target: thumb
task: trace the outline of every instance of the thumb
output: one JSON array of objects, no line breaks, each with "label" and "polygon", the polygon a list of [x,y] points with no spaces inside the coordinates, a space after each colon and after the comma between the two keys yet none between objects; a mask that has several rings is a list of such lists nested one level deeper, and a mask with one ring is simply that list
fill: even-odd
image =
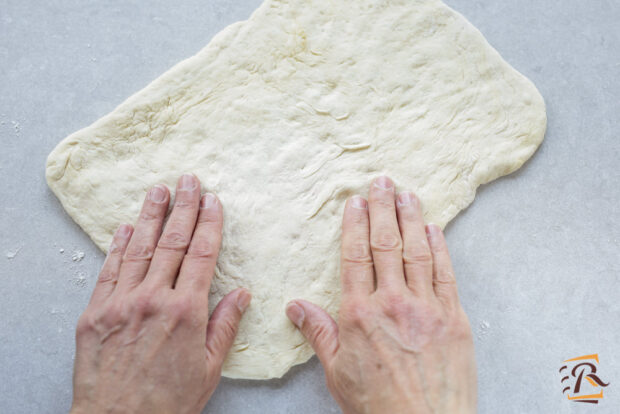
[{"label": "thumb", "polygon": [[286,308],[286,313],[290,320],[299,328],[301,332],[311,345],[324,367],[330,363],[338,348],[338,328],[336,323],[328,313],[318,306],[312,303],[302,300],[290,301]]},{"label": "thumb", "polygon": [[208,358],[215,362],[222,363],[231,347],[236,336],[239,323],[244,312],[249,305],[251,298],[250,293],[244,289],[236,289],[225,296],[218,304],[214,310],[208,322],[207,331],[206,346],[208,354]]}]

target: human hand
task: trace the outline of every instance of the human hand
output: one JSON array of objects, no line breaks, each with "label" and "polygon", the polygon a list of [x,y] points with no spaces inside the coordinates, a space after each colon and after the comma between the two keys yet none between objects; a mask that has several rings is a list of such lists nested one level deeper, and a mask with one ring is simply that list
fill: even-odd
[{"label": "human hand", "polygon": [[338,324],[320,307],[302,300],[292,301],[287,307],[287,314],[312,345],[325,370],[328,388],[346,414],[403,413],[472,413],[476,411],[477,388],[472,335],[468,320],[459,302],[456,284],[445,240],[440,228],[434,224],[425,227],[419,201],[412,193],[400,193],[396,202],[394,184],[387,177],[381,177],[371,184],[368,202],[360,197],[352,197],[346,204],[343,221],[341,260],[342,297]]},{"label": "human hand", "polygon": [[222,205],[213,194],[201,195],[199,179],[192,175],[184,175],[178,182],[174,207],[162,234],[162,229],[170,198],[168,188],[160,185],[153,187],[147,195],[135,229],[128,225],[121,225],[115,235],[89,304],[79,320],[76,335],[76,353],[72,413],[162,412],[169,413],[199,413],[219,383],[222,363],[233,342],[240,319],[251,298],[247,291],[238,288],[223,298],[209,319],[208,312],[208,294],[220,246],[222,225]]}]

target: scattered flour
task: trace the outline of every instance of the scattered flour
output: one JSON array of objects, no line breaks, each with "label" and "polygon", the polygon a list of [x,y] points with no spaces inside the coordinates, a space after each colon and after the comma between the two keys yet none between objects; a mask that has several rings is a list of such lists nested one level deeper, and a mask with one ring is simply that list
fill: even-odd
[{"label": "scattered flour", "polygon": [[16,121],[11,121],[12,124],[16,135],[19,135],[21,130],[20,123]]},{"label": "scattered flour", "polygon": [[[77,262],[81,261],[85,256],[85,253],[81,251],[75,251],[73,255],[72,256],[72,261]],[[65,251],[62,249],[61,249],[61,250]],[[62,254],[62,251],[61,252]]]},{"label": "scattered flour", "polygon": [[482,337],[486,336],[489,331],[490,327],[490,323],[487,321],[483,320],[479,323],[477,337],[482,340]]},{"label": "scattered flour", "polygon": [[19,252],[22,248],[24,246],[21,246],[13,250],[7,251],[6,254],[7,259],[11,260],[16,257]]},{"label": "scattered flour", "polygon": [[76,272],[73,277],[72,282],[76,287],[82,288],[86,286],[87,284],[87,280],[86,273],[82,272]]}]

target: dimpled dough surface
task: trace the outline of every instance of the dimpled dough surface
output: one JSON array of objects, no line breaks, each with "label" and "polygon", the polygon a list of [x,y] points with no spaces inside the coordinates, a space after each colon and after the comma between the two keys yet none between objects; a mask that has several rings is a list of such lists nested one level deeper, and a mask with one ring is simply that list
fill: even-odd
[{"label": "dimpled dough surface", "polygon": [[339,242],[341,215],[346,198],[357,193],[366,195],[370,180],[382,173],[393,177],[398,189],[413,189],[422,200],[426,220],[444,225],[473,200],[477,186],[516,170],[531,156],[543,139],[546,123],[544,102],[532,83],[508,65],[472,25],[441,2],[433,0],[266,0],[249,20],[228,26],[195,56],[181,62],[94,124],[65,138],[48,157],[47,181],[65,208],[101,249],[105,251],[118,224],[136,221],[146,189],[159,182],[173,187],[180,173],[194,172],[203,183],[203,189],[217,192],[225,209],[224,240],[210,294],[210,310],[226,293],[239,286],[247,287],[254,297],[224,367],[224,376],[263,379],[282,376],[290,367],[310,359],[312,350],[285,316],[285,303],[299,297],[318,303],[335,316],[339,302]]}]

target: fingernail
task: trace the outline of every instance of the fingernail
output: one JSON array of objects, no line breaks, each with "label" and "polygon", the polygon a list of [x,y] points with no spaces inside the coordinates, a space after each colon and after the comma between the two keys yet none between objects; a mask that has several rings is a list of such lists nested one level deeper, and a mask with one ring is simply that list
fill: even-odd
[{"label": "fingernail", "polygon": [[375,180],[374,185],[384,190],[389,190],[393,188],[393,186],[392,182],[388,177],[382,176]]},{"label": "fingernail", "polygon": [[196,178],[191,174],[184,174],[181,178],[179,185],[178,190],[186,191],[190,191],[195,189],[197,187]]},{"label": "fingernail", "polygon": [[299,328],[301,328],[303,324],[305,318],[305,314],[304,310],[300,306],[293,302],[292,302],[287,305],[286,309],[286,313],[290,320]]},{"label": "fingernail", "polygon": [[210,193],[206,193],[202,198],[200,203],[200,207],[204,209],[210,208],[214,207],[217,203],[217,199],[214,194]]},{"label": "fingernail", "polygon": [[398,196],[397,201],[397,205],[402,206],[411,205],[414,201],[414,197],[412,193],[408,192],[401,192]]},{"label": "fingernail", "polygon": [[120,225],[117,231],[117,235],[124,238],[128,237],[131,231],[131,226],[127,224],[123,224],[121,225]]},{"label": "fingernail", "polygon": [[119,251],[120,250],[120,246],[114,241],[118,238],[122,238],[124,239],[128,238],[131,232],[131,226],[127,224],[123,224],[118,227],[118,228],[115,233],[114,238],[108,250],[108,253],[115,253]]},{"label": "fingernail", "polygon": [[360,196],[356,195],[351,198],[351,205],[353,208],[360,209],[367,209],[368,205],[366,200]]},{"label": "fingernail", "polygon": [[166,197],[166,192],[162,185],[156,185],[150,190],[148,198],[152,201],[156,203],[163,203]]},{"label": "fingernail", "polygon": [[239,310],[239,311],[243,313],[247,308],[248,307],[251,300],[251,296],[247,291],[243,290],[238,294],[238,295],[236,304]]},{"label": "fingernail", "polygon": [[426,232],[428,236],[432,239],[436,239],[436,238],[441,232],[441,230],[439,226],[433,223],[429,223],[426,227]]}]

